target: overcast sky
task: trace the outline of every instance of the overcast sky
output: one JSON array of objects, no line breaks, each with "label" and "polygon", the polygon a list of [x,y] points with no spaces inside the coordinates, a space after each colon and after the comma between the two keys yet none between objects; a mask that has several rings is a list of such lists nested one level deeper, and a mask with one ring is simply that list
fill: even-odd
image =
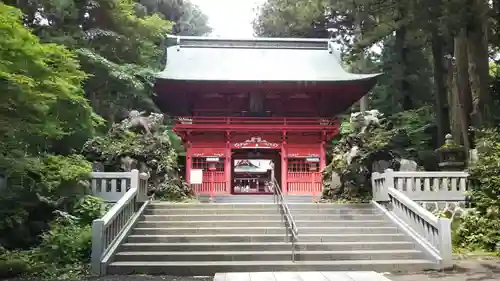
[{"label": "overcast sky", "polygon": [[260,4],[264,3],[267,0],[191,0],[191,2],[197,4],[209,18],[209,24],[214,30],[211,36],[230,37],[253,37],[252,21],[255,15],[255,8]]}]

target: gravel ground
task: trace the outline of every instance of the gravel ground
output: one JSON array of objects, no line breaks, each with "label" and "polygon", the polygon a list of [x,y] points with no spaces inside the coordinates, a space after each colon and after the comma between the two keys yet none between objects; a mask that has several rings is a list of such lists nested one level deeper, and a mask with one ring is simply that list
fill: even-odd
[{"label": "gravel ground", "polygon": [[[64,280],[67,281],[212,281],[214,276],[206,277],[189,277],[167,276],[155,276],[133,275],[128,275],[124,276],[108,276],[91,278],[79,280]],[[31,279],[19,278],[13,279],[6,279],[1,281],[40,281],[39,279],[29,278]]]},{"label": "gravel ground", "polygon": [[[433,271],[409,273],[389,273],[383,274],[392,281],[500,281],[500,260],[488,259],[467,259],[465,260],[455,260],[455,266],[451,269],[440,271]],[[108,276],[96,278],[90,278],[82,280],[70,280],[73,281],[212,281],[213,277],[187,277],[163,276],[127,275],[129,276]],[[39,279],[23,279],[18,278],[14,279],[3,280],[5,281],[39,281]]]},{"label": "gravel ground", "polygon": [[386,277],[393,281],[500,281],[500,260],[484,259],[474,259],[472,260],[456,260],[455,265],[452,269],[441,271],[418,272],[411,274],[406,273],[390,274],[385,274]]},{"label": "gravel ground", "polygon": [[186,277],[166,276],[108,276],[104,277],[91,279],[88,281],[211,281],[213,280],[213,276],[207,277]]}]

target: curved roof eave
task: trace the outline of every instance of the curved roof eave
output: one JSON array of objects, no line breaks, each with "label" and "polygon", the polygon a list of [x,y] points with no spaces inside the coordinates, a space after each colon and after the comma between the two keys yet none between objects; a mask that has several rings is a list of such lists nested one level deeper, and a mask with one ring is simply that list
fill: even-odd
[{"label": "curved roof eave", "polygon": [[369,80],[381,74],[358,74],[348,73],[343,69],[339,53],[335,51],[329,39],[274,38],[230,39],[209,37],[179,36],[168,35],[167,41],[166,64],[165,69],[156,76],[160,80],[185,81],[220,81],[249,82],[345,82]]}]

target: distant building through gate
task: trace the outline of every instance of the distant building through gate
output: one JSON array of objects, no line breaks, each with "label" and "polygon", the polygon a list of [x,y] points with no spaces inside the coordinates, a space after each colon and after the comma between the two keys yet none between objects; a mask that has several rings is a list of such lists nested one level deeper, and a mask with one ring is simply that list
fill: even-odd
[{"label": "distant building through gate", "polygon": [[[325,144],[339,133],[340,124],[336,117],[369,92],[375,84],[379,74],[352,74],[344,71],[338,58],[328,46],[328,39],[253,38],[248,40],[201,37],[186,37],[168,36],[166,67],[157,77],[155,88],[157,94],[156,103],[165,112],[176,117],[175,131],[181,138],[186,149],[186,178],[189,183],[192,169],[203,169],[202,184],[193,185],[197,194],[243,194],[242,190],[257,194],[269,193],[266,183],[273,174],[286,194],[316,194],[322,192],[321,173],[326,164]],[[241,172],[241,160],[253,165],[258,160],[273,164],[268,171]]]}]

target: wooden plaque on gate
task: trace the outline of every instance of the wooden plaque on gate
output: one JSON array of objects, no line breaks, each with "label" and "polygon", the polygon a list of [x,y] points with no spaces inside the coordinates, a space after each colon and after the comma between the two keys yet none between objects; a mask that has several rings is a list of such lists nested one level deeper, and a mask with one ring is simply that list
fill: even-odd
[{"label": "wooden plaque on gate", "polygon": [[269,141],[263,139],[260,137],[253,137],[241,143],[234,143],[232,144],[232,148],[238,149],[253,148],[258,148],[277,149],[281,147],[282,146],[278,143],[268,142]]}]

